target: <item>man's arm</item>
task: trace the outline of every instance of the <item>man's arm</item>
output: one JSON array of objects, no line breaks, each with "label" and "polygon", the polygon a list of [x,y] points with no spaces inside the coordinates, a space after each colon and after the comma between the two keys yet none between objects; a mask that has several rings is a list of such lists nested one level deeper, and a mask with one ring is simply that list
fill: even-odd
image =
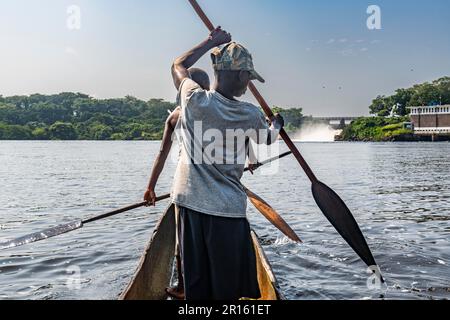
[{"label": "man's arm", "polygon": [[271,121],[271,125],[269,129],[269,132],[267,140],[267,145],[270,145],[274,143],[278,138],[280,132],[284,126],[285,125],[284,118],[280,115],[282,114],[277,113],[270,119]]},{"label": "man's arm", "polygon": [[189,74],[188,69],[192,67],[198,60],[210,50],[225,43],[229,43],[232,39],[231,35],[219,27],[211,32],[208,38],[198,45],[175,60],[172,66],[172,75],[175,87],[178,91],[183,80],[190,77]]},{"label": "man's arm", "polygon": [[160,175],[164,168],[165,163],[170,152],[172,145],[172,136],[179,118],[181,110],[179,106],[168,118],[165,125],[165,128],[160,150],[158,154],[154,163],[148,187],[145,193],[144,197],[144,201],[148,202],[149,205],[155,205],[156,197],[155,188]]},{"label": "man's arm", "polygon": [[270,120],[271,124],[269,127],[268,121],[260,111],[257,117],[255,128],[256,134],[251,138],[255,143],[259,145],[263,144],[270,145],[276,142],[278,137],[281,130],[284,126],[284,120],[282,116],[278,113],[273,116]]}]

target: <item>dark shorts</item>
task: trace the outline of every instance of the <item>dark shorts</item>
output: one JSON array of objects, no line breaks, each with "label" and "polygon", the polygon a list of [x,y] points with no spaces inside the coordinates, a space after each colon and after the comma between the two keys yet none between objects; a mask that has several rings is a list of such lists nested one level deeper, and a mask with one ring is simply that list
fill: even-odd
[{"label": "dark shorts", "polygon": [[256,259],[250,231],[250,227],[247,219],[224,218],[204,214],[179,206],[179,229],[180,249],[183,265],[186,300],[237,300],[241,298],[247,298],[256,299],[261,298],[257,278]]}]

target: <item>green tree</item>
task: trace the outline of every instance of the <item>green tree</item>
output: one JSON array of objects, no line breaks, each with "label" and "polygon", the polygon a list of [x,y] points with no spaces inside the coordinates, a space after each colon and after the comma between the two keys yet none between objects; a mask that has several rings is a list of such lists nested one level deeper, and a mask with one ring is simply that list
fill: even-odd
[{"label": "green tree", "polygon": [[89,127],[90,139],[93,140],[108,140],[110,139],[113,132],[112,128],[108,126],[104,125],[100,123],[94,123]]},{"label": "green tree", "polygon": [[10,125],[2,123],[0,123],[0,139],[3,140],[27,140],[31,139],[32,136],[31,131],[28,127],[24,126],[16,125]]},{"label": "green tree", "polygon": [[295,131],[295,130],[300,128],[303,123],[305,119],[302,108],[283,108],[276,106],[275,105],[272,109],[273,113],[280,113],[283,117],[287,126],[289,126],[289,130],[291,131]]},{"label": "green tree", "polygon": [[397,89],[395,94],[392,98],[393,105],[398,105],[397,115],[402,116],[404,116],[408,114],[408,109],[406,108],[411,106],[411,100],[414,94],[414,93],[413,89]]},{"label": "green tree", "polygon": [[126,140],[126,135],[122,133],[113,133],[111,136],[111,140]]},{"label": "green tree", "polygon": [[55,140],[76,140],[77,138],[77,133],[73,124],[60,122],[59,121],[51,125],[49,129],[50,137]]},{"label": "green tree", "polygon": [[345,127],[341,135],[343,139],[349,141],[353,140],[364,141],[364,140],[371,141],[380,141],[391,138],[393,136],[399,134],[412,133],[408,130],[403,130],[403,124],[407,119],[407,117],[392,118],[378,117],[361,117],[351,123],[349,126]]},{"label": "green tree", "polygon": [[381,116],[388,116],[390,113],[391,109],[390,102],[386,96],[384,96],[378,95],[372,102],[372,103],[369,107],[370,113],[374,115]]},{"label": "green tree", "polygon": [[421,106],[434,105],[439,104],[440,98],[440,93],[437,85],[429,83],[425,83],[423,84],[414,86],[414,93],[411,99],[410,104],[413,106]]},{"label": "green tree", "polygon": [[440,104],[445,105],[446,105],[450,104],[450,77],[444,77],[437,80],[433,81],[433,84],[438,88]]},{"label": "green tree", "polygon": [[399,106],[397,111],[398,115],[403,116],[409,113],[408,107],[417,106],[421,106],[443,104],[450,104],[450,77],[444,77],[434,81],[431,83],[426,82],[421,84],[414,85],[413,87],[405,89],[397,89],[394,95],[388,96],[377,96],[369,107],[370,113],[379,116],[389,116],[394,106]]},{"label": "green tree", "polygon": [[32,135],[34,139],[39,140],[47,140],[49,137],[49,133],[47,129],[42,127],[37,127],[32,131]]}]

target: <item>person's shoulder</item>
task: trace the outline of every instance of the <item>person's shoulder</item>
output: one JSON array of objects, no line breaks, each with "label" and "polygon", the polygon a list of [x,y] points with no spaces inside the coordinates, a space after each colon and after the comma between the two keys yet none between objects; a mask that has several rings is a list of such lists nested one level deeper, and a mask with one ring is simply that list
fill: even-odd
[{"label": "person's shoulder", "polygon": [[203,104],[207,103],[208,97],[207,91],[206,91],[198,84],[190,78],[185,78],[182,82],[180,86],[177,101],[180,105],[182,109],[188,106],[199,106]]},{"label": "person's shoulder", "polygon": [[168,126],[174,128],[176,125],[180,117],[182,109],[179,105],[174,111],[170,113],[170,114],[166,120],[166,126]]},{"label": "person's shoulder", "polygon": [[184,78],[180,85],[180,90],[183,91],[189,91],[202,90],[201,86],[190,78]]},{"label": "person's shoulder", "polygon": [[243,107],[245,107],[248,111],[250,113],[254,116],[264,116],[260,108],[257,106],[251,103],[247,102],[243,102]]}]

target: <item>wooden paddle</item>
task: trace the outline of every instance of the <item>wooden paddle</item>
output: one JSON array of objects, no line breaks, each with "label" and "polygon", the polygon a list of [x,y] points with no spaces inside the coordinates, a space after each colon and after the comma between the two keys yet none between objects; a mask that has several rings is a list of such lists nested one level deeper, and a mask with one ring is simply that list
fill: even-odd
[{"label": "wooden paddle", "polygon": [[[80,229],[85,225],[96,221],[117,215],[126,212],[145,206],[149,203],[145,202],[135,204],[119,209],[97,216],[84,220],[75,221],[70,223],[59,225],[55,227],[44,230],[31,234],[12,240],[0,243],[0,250],[12,248],[43,240],[63,234]],[[156,201],[157,202],[170,198],[170,194],[166,194],[157,198]]]},{"label": "wooden paddle", "polygon": [[245,187],[245,191],[250,201],[260,213],[290,239],[295,242],[302,243],[302,240],[298,236],[280,215],[265,201],[260,197],[251,191],[246,188]]},{"label": "wooden paddle", "polygon": [[[285,235],[291,240],[298,243],[302,243],[302,241],[296,233],[274,208],[270,206],[267,202],[244,186],[243,186],[248,198],[255,208],[270,222]],[[289,151],[278,156],[253,165],[253,171],[258,169],[264,165],[285,157],[293,153]],[[250,168],[245,168],[244,172],[250,171]]]},{"label": "wooden paddle", "polygon": [[[0,250],[8,249],[24,245],[43,240],[80,229],[85,225],[94,222],[142,207],[143,207],[149,204],[146,202],[142,202],[119,209],[100,215],[84,220],[80,220],[50,228],[12,240],[0,243]],[[255,205],[260,212],[284,234],[294,241],[301,242],[299,238],[275,210],[268,205],[267,208]],[[278,156],[254,165],[253,170],[257,169],[264,165],[285,157],[291,154],[291,152],[286,152]],[[252,203],[265,202],[250,191],[246,189],[248,196]],[[170,194],[166,194],[157,198],[156,201],[157,202],[170,198]],[[243,171],[250,171],[248,167]]]},{"label": "wooden paddle", "polygon": [[[323,213],[330,222],[344,239],[353,249],[364,262],[369,266],[377,266],[376,262],[358,225],[350,211],[341,198],[331,189],[323,183],[318,180],[301,154],[284,129],[279,133],[295,157],[312,183],[312,191],[314,199]],[[273,118],[274,114],[253,83],[249,82],[249,88],[264,111],[269,118]],[[188,0],[209,31],[215,30],[214,26],[199,5],[196,0]]]}]

